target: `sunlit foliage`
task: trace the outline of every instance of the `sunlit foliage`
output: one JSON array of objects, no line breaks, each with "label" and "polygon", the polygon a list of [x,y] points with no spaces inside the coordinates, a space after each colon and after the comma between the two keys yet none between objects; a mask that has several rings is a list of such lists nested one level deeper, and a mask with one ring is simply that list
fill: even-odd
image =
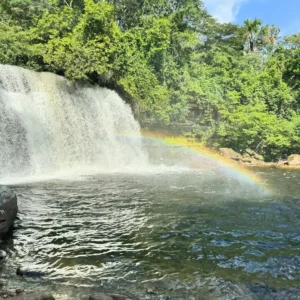
[{"label": "sunlit foliage", "polygon": [[262,19],[246,20],[243,26],[228,24],[220,24],[208,14],[200,0],[101,0],[1,0],[0,5],[0,63],[18,65],[40,71],[49,71],[62,75],[74,81],[87,81],[115,89],[131,104],[137,116],[141,119],[164,126],[171,123],[193,123],[196,129],[189,133],[212,147],[226,146],[242,151],[247,148],[251,148],[264,155],[267,160],[277,159],[295,152],[300,152],[300,36],[296,34],[280,40],[277,26],[264,25]]}]

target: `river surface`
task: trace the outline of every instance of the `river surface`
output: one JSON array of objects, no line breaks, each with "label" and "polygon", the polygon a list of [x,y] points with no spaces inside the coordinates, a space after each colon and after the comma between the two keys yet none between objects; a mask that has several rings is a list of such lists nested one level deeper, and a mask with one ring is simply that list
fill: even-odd
[{"label": "river surface", "polygon": [[[24,183],[11,186],[18,196],[19,214],[13,233],[0,244],[0,248],[8,252],[8,257],[0,265],[1,282],[8,288],[42,289],[51,291],[59,299],[85,299],[94,292],[115,291],[130,295],[134,299],[300,299],[300,170],[251,169],[260,179],[260,184],[238,180],[233,176],[226,176],[217,169],[192,170],[171,168],[164,170],[157,168],[150,172],[101,174],[68,177],[32,183]],[[41,279],[21,278],[14,274],[18,266],[28,270],[42,271],[47,274]]]}]

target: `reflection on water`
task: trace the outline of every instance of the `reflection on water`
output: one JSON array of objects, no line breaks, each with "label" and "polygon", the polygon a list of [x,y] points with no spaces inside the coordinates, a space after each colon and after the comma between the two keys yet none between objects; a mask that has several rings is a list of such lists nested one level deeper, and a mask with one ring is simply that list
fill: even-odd
[{"label": "reflection on water", "polygon": [[[5,240],[0,246],[8,252],[8,258],[1,265],[1,278],[8,287],[42,288],[52,290],[59,294],[68,294],[70,299],[84,299],[92,291],[112,290],[126,292],[140,299],[300,299],[300,209],[299,202],[300,198],[299,171],[255,169],[272,193],[267,192],[257,184],[243,183],[229,176],[225,176],[216,169],[164,173],[95,175],[66,180],[58,180],[13,186],[18,195],[20,211],[12,237]],[[46,277],[40,280],[20,279],[14,274],[18,265],[47,273]],[[147,294],[146,289],[153,291]]]}]

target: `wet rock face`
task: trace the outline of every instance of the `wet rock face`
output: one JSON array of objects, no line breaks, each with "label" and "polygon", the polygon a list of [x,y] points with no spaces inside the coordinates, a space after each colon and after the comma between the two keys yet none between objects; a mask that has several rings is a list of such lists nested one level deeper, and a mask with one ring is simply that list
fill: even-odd
[{"label": "wet rock face", "polygon": [[6,235],[12,226],[15,219],[17,215],[18,210],[16,194],[9,189],[9,188],[2,186],[0,186],[0,238]]}]

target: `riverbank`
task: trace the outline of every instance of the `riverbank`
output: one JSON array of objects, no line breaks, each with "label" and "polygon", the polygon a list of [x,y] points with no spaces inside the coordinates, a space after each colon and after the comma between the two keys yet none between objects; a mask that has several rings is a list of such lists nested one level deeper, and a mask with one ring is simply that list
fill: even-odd
[{"label": "riverbank", "polygon": [[[300,169],[300,155],[296,154],[292,155],[286,159],[273,162],[265,162],[263,156],[250,149],[246,149],[243,153],[239,153],[230,148],[218,148],[216,149],[210,148],[192,138],[188,138],[183,136],[167,134],[167,133],[154,132],[142,130],[142,135],[147,138],[158,140],[166,144],[167,146],[175,149],[179,147],[186,148],[199,153],[205,156],[218,161],[227,165],[233,164],[233,165],[249,167],[268,167],[272,168],[293,169]],[[189,167],[193,167],[191,164]]]},{"label": "riverbank", "polygon": [[296,154],[291,155],[285,160],[281,160],[273,162],[264,162],[263,157],[254,151],[250,149],[246,149],[246,151],[242,154],[239,153],[230,148],[218,148],[218,152],[220,156],[230,160],[235,163],[240,165],[258,167],[282,168],[289,169],[300,169],[300,155]]}]

